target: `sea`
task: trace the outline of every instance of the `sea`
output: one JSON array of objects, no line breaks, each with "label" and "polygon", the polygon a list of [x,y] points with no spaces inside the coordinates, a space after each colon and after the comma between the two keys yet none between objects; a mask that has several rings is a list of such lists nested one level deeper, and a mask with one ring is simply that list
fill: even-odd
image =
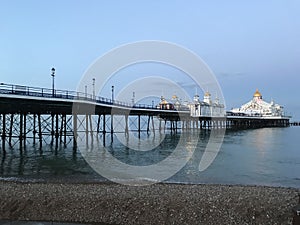
[{"label": "sea", "polygon": [[[87,142],[74,148],[70,139],[68,144],[57,144],[45,141],[41,148],[38,144],[28,143],[20,149],[18,143],[11,147],[6,146],[6,155],[0,147],[0,180],[8,180],[24,182],[58,182],[87,183],[115,182],[120,183],[127,179],[148,179],[152,182],[195,184],[214,184],[247,185],[300,188],[300,127],[287,127],[285,128],[269,128],[238,130],[227,130],[218,139],[219,149],[208,149],[208,143],[216,140],[211,138],[212,132],[205,130],[174,132],[167,131],[163,133],[143,134],[137,138],[137,134],[129,139],[124,138],[124,134],[118,134],[102,136],[93,139],[93,143]],[[206,168],[199,169],[200,162],[206,153],[211,158]]]}]

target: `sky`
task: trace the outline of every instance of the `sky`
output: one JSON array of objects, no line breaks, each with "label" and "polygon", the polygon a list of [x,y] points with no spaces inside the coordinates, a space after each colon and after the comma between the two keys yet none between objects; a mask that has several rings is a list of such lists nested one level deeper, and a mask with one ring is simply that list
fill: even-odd
[{"label": "sky", "polygon": [[[300,106],[299,102],[300,92],[300,2],[295,0],[237,1],[203,1],[199,0],[181,1],[172,0],[158,1],[144,1],[56,0],[48,1],[30,0],[0,0],[0,82],[12,84],[45,87],[51,88],[51,80],[50,71],[53,66],[56,70],[55,87],[59,89],[75,90],[85,72],[95,60],[112,49],[127,43],[146,40],[158,40],[174,43],[189,49],[200,57],[209,67],[216,77],[223,92],[227,108],[238,107],[252,98],[254,91],[258,88],[266,101],[272,100],[284,106],[287,112],[292,114],[295,120],[300,120]],[[175,76],[181,82],[187,85],[190,81],[180,80],[180,75],[171,68],[167,69],[163,66],[152,66],[147,64],[141,73],[149,70],[149,75]],[[117,78],[114,85],[117,91],[123,89],[121,79]],[[132,73],[137,72],[134,76],[139,77],[138,70],[128,69]],[[110,96],[109,91],[100,94]]]}]

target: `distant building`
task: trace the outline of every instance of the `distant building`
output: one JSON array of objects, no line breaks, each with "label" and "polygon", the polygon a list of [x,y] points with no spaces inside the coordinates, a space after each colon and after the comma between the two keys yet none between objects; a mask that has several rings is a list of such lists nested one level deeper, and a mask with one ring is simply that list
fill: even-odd
[{"label": "distant building", "polygon": [[161,100],[159,104],[157,106],[158,109],[165,110],[174,110],[175,108],[173,103],[169,102],[162,96],[161,95]]},{"label": "distant building", "polygon": [[225,110],[224,105],[219,103],[219,99],[216,97],[214,101],[212,101],[211,96],[212,95],[208,92],[207,91],[204,95],[204,97],[203,101],[200,101],[199,96],[198,94],[195,95],[192,103],[189,103],[188,106],[190,110],[190,113],[191,117],[217,117],[224,117],[225,115]]},{"label": "distant building", "polygon": [[240,114],[241,115],[251,116],[270,117],[284,117],[285,115],[283,108],[284,107],[278,104],[275,104],[273,100],[269,103],[263,100],[263,98],[261,94],[257,89],[253,96],[253,99],[239,108],[234,108],[228,112],[234,115]]},{"label": "distant building", "polygon": [[167,110],[188,111],[190,111],[190,115],[193,117],[223,117],[225,116],[225,112],[224,105],[219,103],[219,99],[216,97],[214,101],[212,101],[210,92],[205,92],[203,101],[200,101],[199,96],[200,95],[196,94],[193,99],[193,102],[187,103],[186,102],[182,103],[176,95],[172,95],[172,100],[168,101],[164,98],[166,97],[161,96],[161,100],[159,104],[157,106],[158,109]]}]

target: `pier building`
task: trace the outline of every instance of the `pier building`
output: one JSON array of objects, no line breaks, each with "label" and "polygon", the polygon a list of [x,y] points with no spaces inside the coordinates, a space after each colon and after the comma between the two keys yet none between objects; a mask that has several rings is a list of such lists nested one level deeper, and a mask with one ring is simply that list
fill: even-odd
[{"label": "pier building", "polygon": [[262,94],[257,89],[253,96],[252,100],[251,100],[245,104],[244,104],[239,108],[233,108],[232,110],[228,111],[233,114],[241,114],[251,116],[272,117],[286,117],[284,110],[284,107],[278,104],[277,104],[272,100],[271,102],[267,102],[263,100]]},{"label": "pier building", "polygon": [[188,104],[188,105],[190,112],[190,116],[193,117],[202,117],[200,116],[209,117],[225,117],[225,106],[219,102],[217,95],[214,101],[211,99],[211,95],[208,91],[204,94],[204,98],[201,102],[198,94],[195,94],[194,98],[192,103]]}]

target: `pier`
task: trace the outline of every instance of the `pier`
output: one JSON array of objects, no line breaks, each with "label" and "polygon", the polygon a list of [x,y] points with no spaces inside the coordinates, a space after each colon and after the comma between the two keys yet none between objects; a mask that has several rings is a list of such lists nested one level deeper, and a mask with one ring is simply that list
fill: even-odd
[{"label": "pier", "polygon": [[189,110],[161,109],[151,105],[127,103],[79,92],[13,85],[0,83],[0,133],[3,152],[7,144],[11,147],[18,143],[21,149],[26,146],[27,140],[31,140],[35,144],[42,146],[43,142],[48,141],[54,145],[62,144],[66,145],[72,142],[75,149],[79,133],[85,135],[86,142],[93,141],[96,135],[102,135],[105,144],[105,134],[110,134],[112,139],[114,133],[123,133],[127,135],[131,132],[135,132],[140,139],[142,133],[149,134],[156,131],[163,132],[167,130],[174,133],[181,132],[192,129],[241,129],[271,127],[286,127],[290,126],[289,117],[267,117],[229,113],[223,116],[205,115],[194,116]]},{"label": "pier", "polygon": [[291,121],[290,126],[300,126],[300,122],[292,122]]}]

